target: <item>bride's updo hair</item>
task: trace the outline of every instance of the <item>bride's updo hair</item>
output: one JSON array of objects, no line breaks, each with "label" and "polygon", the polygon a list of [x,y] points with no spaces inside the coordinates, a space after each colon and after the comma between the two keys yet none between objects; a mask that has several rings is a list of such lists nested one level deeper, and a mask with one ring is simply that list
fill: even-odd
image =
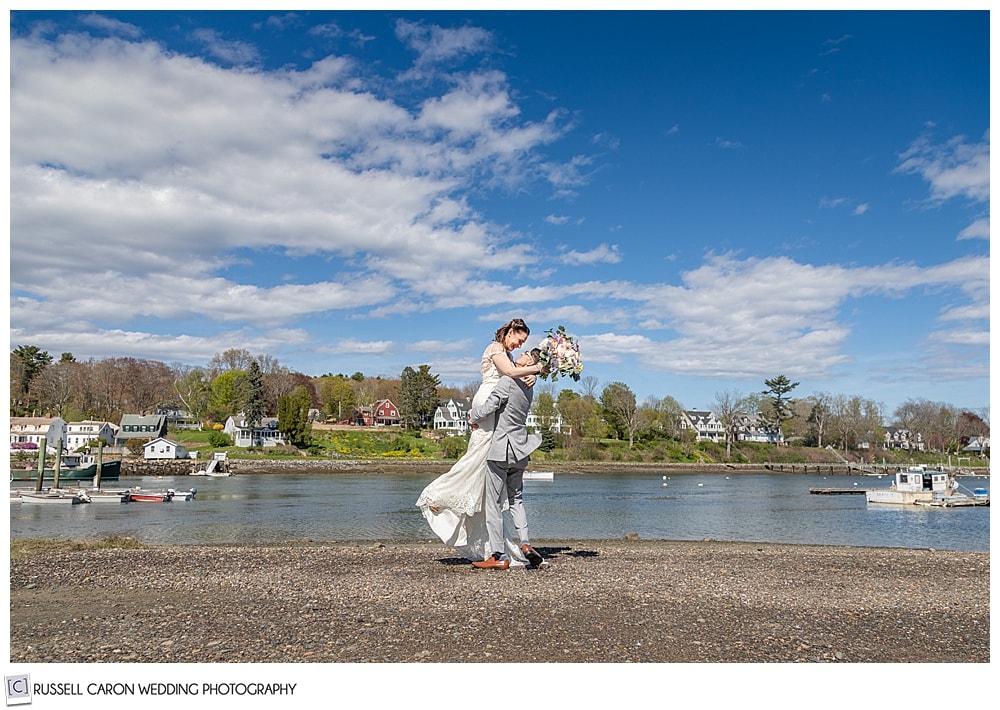
[{"label": "bride's updo hair", "polygon": [[523,320],[519,318],[514,318],[496,331],[495,338],[496,342],[504,343],[506,336],[513,331],[523,331],[526,336],[530,334],[530,330]]}]

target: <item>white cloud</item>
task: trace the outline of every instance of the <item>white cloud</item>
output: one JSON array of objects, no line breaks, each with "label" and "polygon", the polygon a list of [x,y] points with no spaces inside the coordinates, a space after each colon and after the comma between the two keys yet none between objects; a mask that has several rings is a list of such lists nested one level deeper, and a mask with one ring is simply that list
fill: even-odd
[{"label": "white cloud", "polygon": [[721,137],[716,137],[715,142],[715,146],[725,149],[735,149],[742,148],[741,142],[725,139]]},{"label": "white cloud", "polygon": [[926,135],[917,139],[899,157],[897,172],[920,175],[931,187],[931,201],[940,202],[957,197],[963,197],[976,202],[985,202],[989,200],[989,134],[987,131],[979,142],[968,143],[965,136],[957,136],[941,144],[936,144]]},{"label": "white cloud", "polygon": [[255,46],[240,41],[226,40],[217,31],[206,28],[199,28],[192,31],[192,37],[203,45],[207,52],[212,56],[224,62],[235,65],[243,65],[253,63],[259,59],[259,55]]},{"label": "white cloud", "polygon": [[988,217],[977,220],[962,230],[957,237],[958,240],[973,239],[984,239],[988,240],[990,236],[990,221]]},{"label": "white cloud", "polygon": [[612,245],[602,244],[597,247],[586,252],[581,252],[576,250],[572,250],[562,255],[561,260],[563,263],[571,265],[591,265],[601,263],[617,263],[621,261],[618,245]]}]

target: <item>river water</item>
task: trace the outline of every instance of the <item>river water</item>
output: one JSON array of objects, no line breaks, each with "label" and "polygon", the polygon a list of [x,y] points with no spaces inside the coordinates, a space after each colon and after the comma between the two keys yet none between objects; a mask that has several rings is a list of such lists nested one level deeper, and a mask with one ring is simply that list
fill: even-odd
[{"label": "river water", "polygon": [[[735,541],[938,549],[989,552],[990,507],[934,508],[866,504],[865,495],[810,495],[809,488],[844,488],[889,487],[891,478],[753,473],[725,474],[618,474],[557,472],[551,481],[525,481],[525,498],[532,540],[617,539],[634,532],[643,539]],[[387,540],[415,541],[436,539],[413,503],[435,473],[241,474],[225,478],[182,477],[122,477],[119,487],[198,489],[193,501],[162,504],[10,505],[11,538],[99,538],[114,535],[131,536],[149,545],[268,543],[308,538],[316,541]],[[989,478],[959,478],[964,488],[989,487]]]}]

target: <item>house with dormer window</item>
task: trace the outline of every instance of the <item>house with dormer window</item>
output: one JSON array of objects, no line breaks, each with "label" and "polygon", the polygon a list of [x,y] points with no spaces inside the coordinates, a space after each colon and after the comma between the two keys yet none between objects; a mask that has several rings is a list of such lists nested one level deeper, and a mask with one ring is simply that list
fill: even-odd
[{"label": "house with dormer window", "polygon": [[749,414],[741,413],[736,416],[736,437],[738,441],[780,445],[784,443],[783,433],[780,428],[776,431],[768,428],[758,414]]},{"label": "house with dormer window", "polygon": [[123,446],[131,439],[136,439],[150,441],[159,437],[165,437],[167,433],[167,420],[165,415],[159,414],[146,415],[134,414],[123,414],[114,445]]},{"label": "house with dormer window", "polygon": [[249,447],[254,446],[270,447],[287,444],[284,434],[278,430],[278,421],[276,417],[264,417],[256,427],[249,427],[244,414],[229,416],[222,431],[229,436],[235,446]]},{"label": "house with dormer window", "polygon": [[722,425],[712,411],[692,410],[684,410],[680,423],[681,430],[694,431],[696,441],[725,441],[725,433]]},{"label": "house with dormer window", "polygon": [[912,432],[905,428],[890,427],[886,429],[884,436],[883,448],[890,450],[924,451],[925,447],[921,433]]},{"label": "house with dormer window", "polygon": [[467,399],[450,399],[435,409],[433,421],[433,429],[447,435],[463,435],[469,432],[468,413],[472,406],[471,401]]}]

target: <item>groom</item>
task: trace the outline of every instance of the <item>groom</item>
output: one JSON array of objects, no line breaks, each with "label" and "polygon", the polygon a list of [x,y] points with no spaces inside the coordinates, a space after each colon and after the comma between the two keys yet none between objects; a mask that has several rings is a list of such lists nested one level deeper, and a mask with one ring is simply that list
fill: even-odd
[{"label": "groom", "polygon": [[[469,411],[469,420],[473,424],[493,414],[496,419],[492,441],[487,455],[486,508],[486,526],[492,555],[483,561],[471,563],[478,568],[495,569],[508,569],[510,560],[501,558],[505,549],[502,514],[504,496],[508,501],[515,528],[519,535],[522,551],[533,567],[540,565],[543,557],[529,544],[527,520],[522,497],[523,473],[529,461],[529,455],[541,444],[541,435],[527,433],[526,422],[534,392],[522,379],[503,376],[487,400]],[[519,366],[530,366],[538,363],[541,351],[534,349],[521,355],[515,364]]]}]

